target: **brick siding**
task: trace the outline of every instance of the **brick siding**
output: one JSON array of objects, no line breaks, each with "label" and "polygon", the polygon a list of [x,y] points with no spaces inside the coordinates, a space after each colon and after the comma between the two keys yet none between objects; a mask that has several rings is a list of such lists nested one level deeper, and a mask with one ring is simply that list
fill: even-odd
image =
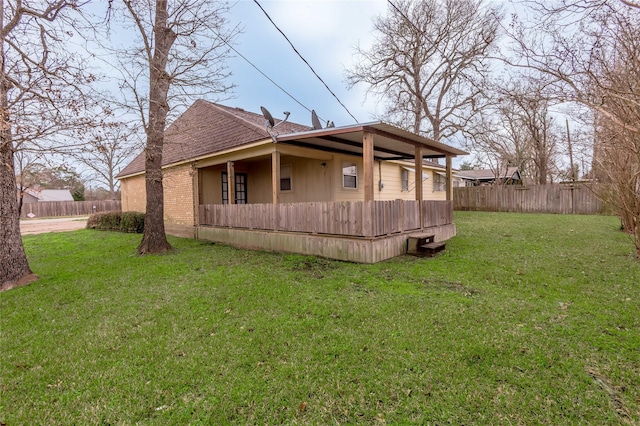
[{"label": "brick siding", "polygon": [[[194,226],[193,187],[192,169],[190,165],[184,165],[165,169],[163,170],[164,203],[165,223],[168,224]],[[144,174],[132,177],[121,180],[122,198],[122,211],[133,211],[146,212],[146,201],[145,178]]]},{"label": "brick siding", "polygon": [[163,178],[165,211],[165,223],[191,226],[195,225],[194,212],[194,202],[193,179],[192,169],[190,165],[183,165],[164,170]]},{"label": "brick siding", "polygon": [[122,211],[129,211],[146,212],[146,198],[145,175],[139,175],[121,180],[121,187]]}]

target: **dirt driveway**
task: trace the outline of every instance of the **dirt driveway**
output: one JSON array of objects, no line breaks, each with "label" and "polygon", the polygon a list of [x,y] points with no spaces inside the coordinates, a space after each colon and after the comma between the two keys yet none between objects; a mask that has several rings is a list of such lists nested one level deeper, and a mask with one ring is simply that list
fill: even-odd
[{"label": "dirt driveway", "polygon": [[24,219],[20,221],[21,234],[23,235],[44,233],[53,232],[60,232],[71,231],[85,228],[87,222],[88,216],[76,216],[72,217],[57,218],[43,219]]}]

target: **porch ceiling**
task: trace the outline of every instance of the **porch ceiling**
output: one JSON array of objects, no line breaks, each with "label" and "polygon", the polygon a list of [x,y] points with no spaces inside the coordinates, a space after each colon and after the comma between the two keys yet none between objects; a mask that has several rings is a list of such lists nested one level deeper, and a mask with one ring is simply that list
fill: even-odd
[{"label": "porch ceiling", "polygon": [[412,133],[383,122],[373,122],[357,125],[322,129],[282,135],[277,137],[277,142],[329,151],[362,156],[363,152],[363,135],[368,132],[373,134],[374,156],[377,160],[413,159],[415,155],[415,146],[422,146],[424,158],[437,158],[449,156],[465,155],[469,153]]}]

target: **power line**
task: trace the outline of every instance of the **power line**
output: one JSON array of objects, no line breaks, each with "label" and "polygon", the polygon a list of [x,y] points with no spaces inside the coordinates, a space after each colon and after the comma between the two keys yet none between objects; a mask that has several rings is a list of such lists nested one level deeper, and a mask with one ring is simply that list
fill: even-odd
[{"label": "power line", "polygon": [[417,27],[412,20],[409,19],[404,12],[399,9],[391,0],[387,0],[390,5],[416,30],[419,34],[423,34],[424,32]]},{"label": "power line", "polygon": [[[236,49],[223,37],[220,34],[216,34],[223,43],[225,44],[240,57],[243,59],[274,85],[298,104],[309,112],[313,112],[310,108],[305,105],[291,94],[272,79],[259,68],[252,62]],[[319,118],[324,121],[320,116]]]},{"label": "power line", "polygon": [[336,95],[329,87],[325,82],[317,73],[305,58],[301,54],[281,29],[274,22],[266,11],[260,4],[257,0],[253,0],[263,12],[268,19],[272,24],[282,35],[290,45],[295,52],[309,68],[313,73],[323,84],[326,88],[338,102],[353,119],[357,123],[359,122],[355,117]]},{"label": "power line", "polygon": [[229,43],[223,40],[225,44],[237,54],[254,68],[262,75],[266,78],[273,84],[297,103],[309,112],[313,111],[303,104],[291,94],[288,92],[272,79],[267,75],[248,59],[237,50]]}]

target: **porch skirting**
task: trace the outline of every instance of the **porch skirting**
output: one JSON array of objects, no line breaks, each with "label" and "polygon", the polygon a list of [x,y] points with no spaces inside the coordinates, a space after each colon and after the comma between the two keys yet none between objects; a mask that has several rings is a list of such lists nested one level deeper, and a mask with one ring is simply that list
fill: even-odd
[{"label": "porch skirting", "polygon": [[435,242],[444,241],[456,235],[456,226],[452,223],[425,228],[411,232],[394,234],[373,238],[344,237],[332,235],[258,230],[205,226],[195,226],[195,238],[231,245],[239,248],[320,256],[327,258],[360,263],[375,263],[407,253],[407,241],[409,236],[413,234],[433,234]]}]

